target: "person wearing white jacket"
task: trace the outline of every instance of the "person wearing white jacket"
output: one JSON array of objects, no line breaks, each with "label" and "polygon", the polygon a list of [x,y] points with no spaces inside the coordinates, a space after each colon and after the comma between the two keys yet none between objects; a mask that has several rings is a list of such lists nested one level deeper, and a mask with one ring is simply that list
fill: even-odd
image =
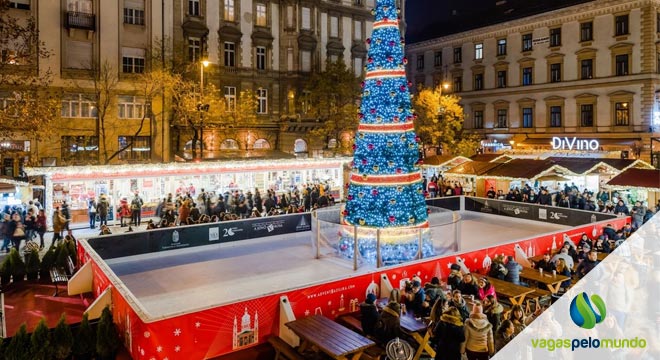
[{"label": "person wearing white jacket", "polygon": [[464,330],[465,332],[465,341],[462,345],[462,353],[466,354],[469,360],[485,360],[490,358],[490,356],[494,354],[494,343],[492,326],[483,312],[482,305],[480,304],[475,304],[469,317],[465,322]]}]

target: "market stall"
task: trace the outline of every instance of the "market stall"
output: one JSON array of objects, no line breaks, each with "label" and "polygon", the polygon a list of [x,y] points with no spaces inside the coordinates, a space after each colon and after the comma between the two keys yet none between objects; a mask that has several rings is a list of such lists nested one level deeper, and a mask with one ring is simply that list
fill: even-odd
[{"label": "market stall", "polygon": [[423,175],[430,179],[434,175],[437,177],[443,175],[445,171],[472,160],[466,157],[462,156],[450,156],[434,155],[432,156],[428,156],[423,159],[423,163],[421,166]]},{"label": "market stall", "polygon": [[236,189],[247,191],[257,188],[263,191],[270,189],[280,193],[307,183],[328,183],[335,198],[341,198],[343,194],[344,165],[351,161],[345,157],[333,159],[306,159],[225,161],[213,162],[190,163],[146,164],[25,168],[26,173],[31,177],[42,176],[46,189],[46,208],[49,215],[53,208],[66,200],[70,205],[73,223],[87,222],[88,200],[103,194],[107,196],[112,206],[116,208],[122,199],[132,199],[137,191],[144,202],[142,213],[143,218],[153,216],[158,203],[169,194],[188,193],[195,198],[203,190],[220,194]]},{"label": "market stall", "polygon": [[6,206],[14,206],[28,203],[30,201],[35,199],[39,200],[39,196],[35,196],[35,189],[38,193],[44,186],[33,185],[27,182],[22,181],[18,181],[6,176],[0,176],[0,210]]},{"label": "market stall", "polygon": [[630,205],[637,201],[647,201],[648,208],[653,208],[660,198],[660,170],[653,169],[628,168],[607,182],[604,188],[610,190],[612,194],[617,193],[619,198],[623,198],[626,203]]}]

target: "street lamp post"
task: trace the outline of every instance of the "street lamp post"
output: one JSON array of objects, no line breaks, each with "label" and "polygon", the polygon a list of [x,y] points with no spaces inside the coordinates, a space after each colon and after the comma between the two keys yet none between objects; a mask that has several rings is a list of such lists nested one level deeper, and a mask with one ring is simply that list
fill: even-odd
[{"label": "street lamp post", "polygon": [[[203,131],[204,123],[203,111],[209,109],[204,103],[204,68],[209,65],[209,61],[204,60],[200,62],[200,100],[198,109],[200,112],[200,153],[201,159],[203,159],[204,143],[203,141],[204,137]],[[196,143],[192,145],[196,148]]]}]

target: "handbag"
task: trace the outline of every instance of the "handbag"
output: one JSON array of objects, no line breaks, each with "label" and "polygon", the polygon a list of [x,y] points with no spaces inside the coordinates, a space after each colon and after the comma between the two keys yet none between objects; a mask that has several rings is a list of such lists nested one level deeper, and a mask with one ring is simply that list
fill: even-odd
[{"label": "handbag", "polygon": [[17,227],[14,232],[13,235],[13,237],[17,238],[21,237],[25,237],[25,233],[22,227]]}]

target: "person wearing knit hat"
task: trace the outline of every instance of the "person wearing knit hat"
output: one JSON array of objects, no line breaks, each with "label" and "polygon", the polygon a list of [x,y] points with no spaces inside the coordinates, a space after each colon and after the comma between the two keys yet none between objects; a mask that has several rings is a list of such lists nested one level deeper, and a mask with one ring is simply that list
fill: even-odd
[{"label": "person wearing knit hat", "polygon": [[466,353],[468,360],[474,360],[487,359],[494,354],[494,343],[492,326],[483,312],[481,304],[477,303],[473,307],[470,316],[465,322],[464,332],[465,334],[465,341],[461,346],[461,353]]},{"label": "person wearing knit hat", "polygon": [[451,289],[457,289],[459,284],[461,283],[463,276],[460,266],[457,264],[452,264],[450,267],[451,271],[448,277],[447,281],[447,285],[451,287]]},{"label": "person wearing knit hat", "polygon": [[361,322],[363,332],[367,335],[375,335],[376,326],[380,318],[377,308],[375,304],[376,296],[370,292],[366,297],[365,303],[360,304]]}]

